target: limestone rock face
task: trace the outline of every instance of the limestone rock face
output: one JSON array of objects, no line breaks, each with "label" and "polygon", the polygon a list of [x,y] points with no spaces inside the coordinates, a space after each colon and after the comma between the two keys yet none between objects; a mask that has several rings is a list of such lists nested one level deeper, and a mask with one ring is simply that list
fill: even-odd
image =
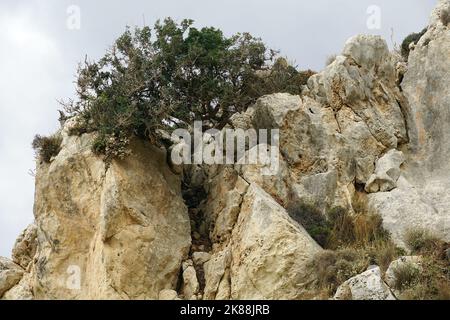
[{"label": "limestone rock face", "polygon": [[36,299],[157,299],[161,289],[175,289],[182,260],[186,259],[191,243],[189,218],[181,194],[179,177],[173,174],[167,166],[165,153],[147,143],[135,142],[132,146],[132,155],[121,161],[114,161],[107,170],[103,161],[91,152],[92,136],[86,134],[80,137],[68,136],[66,127],[62,132],[63,139],[62,150],[50,164],[40,164],[37,171],[35,210],[38,247],[35,266],[31,270]]},{"label": "limestone rock face", "polygon": [[376,266],[359,275],[352,278],[343,283],[338,289],[334,297],[335,300],[396,300],[396,299],[382,279],[380,268]]},{"label": "limestone rock face", "polygon": [[[290,217],[289,211],[301,204],[312,205],[324,214],[334,207],[341,207],[355,214],[354,200],[366,199],[366,210],[382,215],[384,225],[397,245],[404,246],[403,235],[408,228],[427,229],[450,242],[450,133],[450,28],[441,18],[450,8],[449,0],[440,0],[430,20],[428,31],[412,49],[407,63],[389,50],[385,40],[373,35],[358,35],[347,40],[342,52],[329,66],[309,79],[300,96],[279,93],[262,97],[245,112],[234,114],[227,128],[279,130],[279,149],[265,140],[257,147],[275,151],[277,164],[273,170],[273,158],[260,159],[259,164],[201,165],[168,165],[167,152],[142,141],[132,141],[132,154],[124,160],[113,161],[109,166],[91,151],[95,135],[70,136],[69,132],[75,120],[69,119],[59,133],[63,139],[61,152],[48,163],[38,163],[35,200],[35,223],[27,228],[18,239],[12,254],[13,261],[0,258],[0,299],[206,299],[299,299],[305,296],[311,282],[308,267],[310,260],[322,250],[302,226]],[[340,285],[334,299],[375,300],[396,299],[383,279],[379,267],[374,267]],[[395,281],[393,269],[411,258],[403,258],[391,264],[384,280],[392,286]],[[260,149],[246,148],[246,157]],[[212,136],[205,136],[203,144],[213,140]]]},{"label": "limestone rock face", "polygon": [[[277,94],[261,98],[255,105],[253,115],[253,124],[256,129],[280,129],[280,152],[285,163],[277,178],[276,190],[283,191],[275,195],[269,192],[286,207],[299,202],[313,204],[324,212],[333,207],[340,206],[352,210],[351,202],[356,188],[355,184],[370,184],[373,188],[381,181],[374,174],[376,162],[390,150],[398,154],[397,148],[408,141],[407,131],[403,115],[404,99],[397,84],[396,57],[389,52],[386,42],[379,37],[361,35],[349,39],[341,55],[323,71],[311,77],[302,97],[285,94]],[[395,184],[397,171],[393,178],[389,178],[389,186],[382,188],[391,189]],[[382,178],[387,179],[385,171]],[[263,190],[269,191],[266,185]]]},{"label": "limestone rock face", "polygon": [[174,290],[164,289],[166,290],[162,290],[159,295],[159,300],[165,300],[169,301],[173,300],[177,300],[178,298],[177,292]]},{"label": "limestone rock face", "polygon": [[401,85],[408,103],[404,113],[408,129],[409,143],[403,150],[406,160],[403,167],[397,188],[388,193],[380,193],[369,196],[369,206],[382,215],[385,225],[392,233],[399,244],[403,244],[402,236],[406,229],[418,227],[428,229],[445,240],[450,240],[450,197],[448,192],[450,185],[450,164],[448,160],[450,156],[450,132],[447,127],[450,120],[450,28],[443,24],[440,18],[444,10],[448,10],[450,4],[449,0],[441,0],[432,14],[428,30],[411,52],[408,61],[408,67]]},{"label": "limestone rock face", "polygon": [[22,268],[14,263],[8,259],[0,257],[0,298],[2,298],[3,294],[16,285],[22,279],[24,272]]},{"label": "limestone rock face", "polygon": [[32,300],[34,299],[33,288],[33,281],[32,274],[30,273],[25,273],[20,281],[14,286],[12,288],[5,292],[2,298],[4,300]]},{"label": "limestone rock face", "polygon": [[[213,252],[211,257],[204,265],[205,280],[204,299],[295,299],[300,297],[303,292],[304,283],[307,282],[306,266],[315,254],[322,250],[319,246],[298,223],[291,219],[288,213],[274,198],[255,183],[251,183],[244,191],[233,226],[231,236],[213,244]],[[208,201],[209,206],[213,207],[214,201]],[[228,172],[229,168],[223,168]]]},{"label": "limestone rock face", "polygon": [[18,238],[16,242],[12,251],[12,258],[15,263],[19,265],[26,270],[32,261],[36,253],[37,247],[37,227],[35,224],[31,224],[26,228]]},{"label": "limestone rock face", "polygon": [[199,292],[199,284],[195,268],[194,268],[192,260],[187,260],[187,261],[183,263],[183,271],[182,275],[183,279],[183,287],[182,291],[184,296],[186,300],[196,300],[197,296]]},{"label": "limestone rock face", "polygon": [[370,193],[374,193],[379,191],[383,192],[390,191],[397,187],[397,181],[401,173],[400,168],[401,165],[405,160],[402,152],[394,149],[387,153],[380,159],[376,163],[375,173],[371,176],[366,184],[365,190]]},{"label": "limestone rock face", "polygon": [[301,288],[306,279],[306,265],[314,255],[318,253],[321,249],[302,227],[290,218],[286,210],[277,203],[257,185],[251,185],[244,199],[237,224],[233,231],[231,246],[231,265],[230,269],[231,285],[231,299],[296,299],[302,294]]}]

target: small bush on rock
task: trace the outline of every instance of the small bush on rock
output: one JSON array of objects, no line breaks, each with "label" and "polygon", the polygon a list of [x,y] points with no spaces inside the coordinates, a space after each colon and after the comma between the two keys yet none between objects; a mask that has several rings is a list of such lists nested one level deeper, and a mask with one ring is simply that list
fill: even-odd
[{"label": "small bush on rock", "polygon": [[410,44],[412,43],[417,44],[423,35],[427,32],[427,27],[420,32],[418,33],[413,33],[407,36],[403,41],[401,47],[401,53],[404,59],[407,60],[408,60],[409,55],[410,51]]},{"label": "small bush on rock", "polygon": [[296,205],[292,208],[288,209],[291,217],[301,225],[303,226],[308,233],[317,243],[323,247],[326,247],[332,230],[332,226],[325,216],[318,210],[316,206],[308,204],[303,203]]},{"label": "small bush on rock", "polygon": [[328,296],[332,296],[340,285],[347,280],[365,271],[368,267],[370,263],[369,257],[361,250],[348,248],[335,251],[327,250],[315,256],[309,266],[316,273],[316,280],[315,285],[321,292],[325,291]]},{"label": "small bush on rock", "polygon": [[393,270],[394,275],[395,279],[394,288],[397,290],[402,290],[413,285],[416,280],[418,279],[420,272],[420,270],[415,264],[411,263],[406,263],[399,266]]},{"label": "small bush on rock", "polygon": [[435,257],[423,256],[419,271],[416,267],[407,265],[403,267],[399,267],[395,272],[396,280],[396,287],[400,292],[399,298],[403,300],[450,300],[450,267],[448,263]]},{"label": "small bush on rock", "polygon": [[439,247],[441,246],[442,242],[439,238],[427,230],[419,228],[407,230],[405,234],[404,239],[407,245],[412,252],[416,254],[429,253],[436,252]]},{"label": "small bush on rock", "polygon": [[37,157],[42,161],[49,163],[52,157],[57,156],[61,149],[62,138],[57,134],[48,137],[37,135],[33,139],[32,146],[35,151]]}]

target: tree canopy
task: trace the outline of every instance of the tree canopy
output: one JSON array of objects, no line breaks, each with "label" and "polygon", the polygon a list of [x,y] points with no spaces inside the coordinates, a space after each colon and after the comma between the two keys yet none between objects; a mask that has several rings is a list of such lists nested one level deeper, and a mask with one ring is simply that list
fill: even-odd
[{"label": "tree canopy", "polygon": [[202,120],[206,127],[222,129],[228,122],[232,114],[245,110],[262,95],[277,92],[287,92],[298,94],[312,72],[299,72],[282,58],[273,63],[276,52],[267,48],[263,42],[247,33],[237,34],[227,38],[220,30],[211,27],[199,29],[195,28],[192,20],[183,20],[180,24],[167,17],[163,22],[158,21],[153,28],[145,27],[132,30],[128,28],[116,41],[110,50],[99,61],[91,62],[86,60],[79,68],[77,82],[78,99],[65,106],[71,116],[79,115],[78,132],[97,131],[98,137],[93,149],[109,158],[126,155],[127,146],[131,137],[136,136],[149,139],[156,144],[160,143],[159,129],[170,130],[179,127],[186,127],[196,120]]}]

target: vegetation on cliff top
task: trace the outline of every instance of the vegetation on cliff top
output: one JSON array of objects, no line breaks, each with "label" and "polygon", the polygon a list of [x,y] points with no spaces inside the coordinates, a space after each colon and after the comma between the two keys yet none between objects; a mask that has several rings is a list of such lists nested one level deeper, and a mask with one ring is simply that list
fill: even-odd
[{"label": "vegetation on cliff top", "polygon": [[78,71],[77,87],[78,99],[65,104],[66,110],[70,116],[78,116],[78,124],[73,133],[98,132],[98,137],[93,149],[98,153],[105,155],[106,160],[126,156],[129,140],[134,136],[150,140],[157,145],[165,142],[161,139],[160,130],[170,131],[178,127],[189,127],[194,120],[202,120],[207,128],[223,128],[234,113],[244,111],[262,95],[278,92],[301,93],[301,87],[314,72],[310,71],[301,72],[281,58],[275,59],[277,53],[269,48],[259,39],[247,33],[237,34],[230,37],[225,36],[219,29],[211,28],[195,29],[192,20],[184,20],[179,24],[169,18],[162,22],[158,21],[153,29],[146,27],[133,30],[128,29],[117,40],[111,49],[97,62],[85,61]]}]

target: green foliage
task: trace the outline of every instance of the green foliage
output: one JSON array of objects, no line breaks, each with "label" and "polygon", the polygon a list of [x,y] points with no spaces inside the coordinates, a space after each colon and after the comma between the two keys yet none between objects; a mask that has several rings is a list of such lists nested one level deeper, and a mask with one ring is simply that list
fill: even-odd
[{"label": "green foliage", "polygon": [[[262,41],[246,33],[226,37],[220,30],[213,28],[195,29],[192,20],[184,20],[178,24],[169,18],[162,22],[158,21],[152,30],[148,27],[138,28],[133,31],[127,29],[103,58],[96,62],[85,61],[79,68],[77,84],[78,99],[65,106],[70,116],[77,116],[79,123],[73,133],[98,132],[98,138],[94,147],[97,152],[105,154],[107,159],[126,156],[125,147],[134,136],[147,139],[158,145],[165,143],[159,133],[163,130],[170,131],[178,127],[188,127],[196,120],[202,120],[207,128],[221,129],[228,123],[232,113],[244,111],[262,95],[279,91],[284,92],[299,93],[301,84],[305,84],[311,72],[299,72],[292,66],[279,62],[270,68],[275,52],[267,48]],[[268,71],[269,77],[260,77]]]},{"label": "green foliage", "polygon": [[428,28],[424,28],[421,32],[417,33],[413,33],[407,36],[403,41],[401,47],[401,53],[404,59],[407,60],[409,55],[410,49],[409,47],[411,43],[417,44],[418,42],[425,33],[426,33],[427,29]]},{"label": "green foliage", "polygon": [[245,91],[249,96],[258,97],[269,94],[278,93],[289,93],[295,95],[300,95],[302,90],[302,86],[306,85],[309,78],[317,72],[311,71],[313,70],[299,71],[287,62],[286,58],[278,58],[270,69],[259,72],[252,75],[253,79],[246,83]]},{"label": "green foliage", "polygon": [[316,206],[304,203],[300,203],[288,209],[290,216],[301,225],[302,225],[309,234],[317,243],[323,247],[327,245],[332,229],[332,227],[330,223],[324,215],[318,210]]},{"label": "green foliage", "polygon": [[47,137],[36,135],[33,140],[32,146],[35,151],[37,157],[42,161],[49,163],[52,157],[57,156],[61,149],[62,138],[57,134]]}]

